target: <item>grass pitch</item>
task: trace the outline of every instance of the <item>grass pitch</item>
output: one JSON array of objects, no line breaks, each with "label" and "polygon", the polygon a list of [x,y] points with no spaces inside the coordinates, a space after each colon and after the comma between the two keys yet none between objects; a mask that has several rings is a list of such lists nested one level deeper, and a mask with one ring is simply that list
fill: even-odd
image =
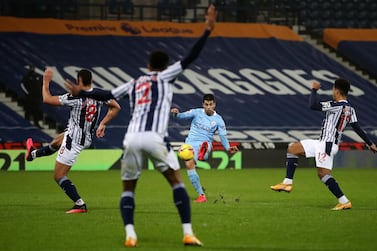
[{"label": "grass pitch", "polygon": [[[199,170],[202,183],[206,190],[210,202],[199,204],[192,203],[192,220],[195,233],[204,244],[199,250],[254,250],[258,251],[307,250],[377,250],[377,169],[334,169],[333,174],[353,204],[353,209],[337,212],[328,210],[338,202],[317,177],[315,168],[299,168],[296,172],[294,190],[290,194],[271,191],[269,186],[281,181],[285,174],[284,168],[272,169],[216,170]],[[72,206],[71,202],[52,179],[52,172],[0,172],[0,251],[18,250],[37,250],[41,251],[80,250],[100,251],[113,250],[124,250],[124,230],[118,207],[121,190],[120,171],[85,172],[71,171],[69,176],[88,205],[89,213],[85,214],[68,215],[64,212]],[[136,211],[135,220],[139,243],[137,250],[193,250],[199,247],[184,247],[182,243],[182,231],[176,209],[172,201],[172,194],[167,183],[159,172],[145,170],[138,184],[136,196]],[[185,170],[181,171],[192,200],[196,197],[194,190],[188,180]]]}]

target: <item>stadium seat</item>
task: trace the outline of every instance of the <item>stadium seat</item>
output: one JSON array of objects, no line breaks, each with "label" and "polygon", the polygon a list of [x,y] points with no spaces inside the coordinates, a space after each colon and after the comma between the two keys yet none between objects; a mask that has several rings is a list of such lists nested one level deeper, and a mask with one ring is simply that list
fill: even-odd
[{"label": "stadium seat", "polygon": [[157,4],[158,16],[159,20],[160,19],[168,18],[170,20],[175,19],[179,19],[186,15],[186,6],[183,0],[159,0]]},{"label": "stadium seat", "polygon": [[34,126],[28,121],[4,104],[0,102],[0,115],[2,119],[0,121],[0,129],[1,127],[0,136],[0,142],[24,142],[28,137],[33,136],[37,142],[48,142],[52,139],[50,136],[42,132],[41,130]]},{"label": "stadium seat", "polygon": [[132,15],[134,12],[134,5],[132,1],[133,0],[108,0],[107,2],[108,10],[110,14],[121,14]]}]

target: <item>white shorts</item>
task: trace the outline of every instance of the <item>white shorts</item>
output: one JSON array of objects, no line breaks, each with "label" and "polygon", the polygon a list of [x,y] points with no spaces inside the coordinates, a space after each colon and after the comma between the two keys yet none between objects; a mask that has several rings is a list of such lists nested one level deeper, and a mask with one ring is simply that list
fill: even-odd
[{"label": "white shorts", "polygon": [[65,132],[63,140],[57,155],[56,160],[58,162],[66,165],[71,166],[76,162],[77,158],[80,153],[85,147],[76,143],[69,138],[67,134],[67,132]]},{"label": "white shorts", "polygon": [[123,142],[124,150],[121,162],[121,176],[122,180],[131,180],[138,179],[141,174],[142,168],[146,167],[148,158],[153,162],[155,168],[163,172],[170,168],[177,170],[181,169],[176,155],[169,143],[164,140],[160,135],[154,132],[140,132],[138,133],[127,133]]},{"label": "white shorts", "polygon": [[[335,155],[338,151],[338,145],[332,143],[319,141],[320,140],[305,139],[307,140],[302,140],[300,141],[303,146],[305,153],[306,158],[315,157],[316,165],[318,167],[325,168],[331,170],[333,167],[333,159]],[[331,153],[330,154],[326,153],[326,144],[328,148],[332,147],[327,151]]]}]

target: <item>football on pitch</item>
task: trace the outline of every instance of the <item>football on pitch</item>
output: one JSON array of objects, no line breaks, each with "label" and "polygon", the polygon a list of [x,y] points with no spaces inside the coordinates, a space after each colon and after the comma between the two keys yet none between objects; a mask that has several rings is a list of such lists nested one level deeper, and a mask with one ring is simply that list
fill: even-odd
[{"label": "football on pitch", "polygon": [[190,160],[194,158],[194,150],[192,146],[188,144],[184,144],[180,146],[178,150],[178,157],[183,160]]}]

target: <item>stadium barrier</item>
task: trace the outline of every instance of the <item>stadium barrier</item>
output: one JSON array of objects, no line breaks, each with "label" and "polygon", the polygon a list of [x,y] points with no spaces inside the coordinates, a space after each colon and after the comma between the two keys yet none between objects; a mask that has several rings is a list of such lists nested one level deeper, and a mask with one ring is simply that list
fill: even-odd
[{"label": "stadium barrier", "polygon": [[[214,169],[220,170],[229,169],[241,170],[247,168],[264,168],[279,167],[284,168],[285,164],[286,148],[287,144],[281,143],[248,143],[239,145],[242,150],[230,156],[219,144],[214,144],[214,149],[207,161],[198,161],[197,167],[205,170]],[[80,155],[72,170],[81,171],[104,171],[114,169],[120,169],[122,153],[122,149],[86,149]],[[15,150],[0,150],[0,171],[50,171],[54,169],[55,155],[39,158],[29,163],[25,159],[26,150],[22,149]],[[340,146],[340,150],[334,160],[334,167],[350,168],[351,167],[366,168],[377,167],[377,158],[367,149],[363,143],[345,143]],[[299,167],[315,167],[314,159],[299,158]],[[149,159],[144,169],[152,170],[155,168]],[[177,149],[179,145],[175,145],[173,149]],[[184,163],[180,160],[183,169]]]}]

